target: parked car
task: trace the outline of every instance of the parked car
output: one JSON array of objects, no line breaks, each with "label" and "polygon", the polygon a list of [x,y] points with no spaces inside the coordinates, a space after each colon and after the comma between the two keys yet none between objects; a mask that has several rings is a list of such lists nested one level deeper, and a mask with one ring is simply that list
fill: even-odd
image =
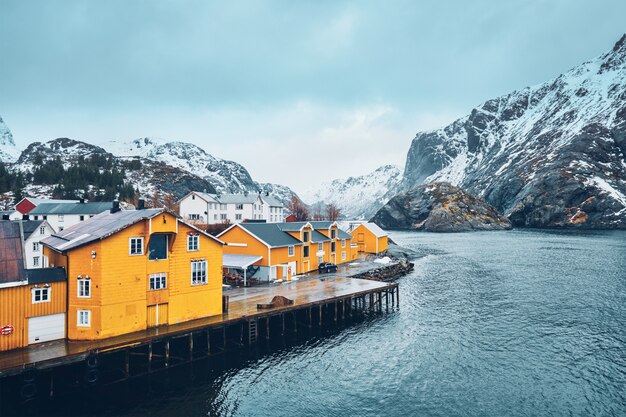
[{"label": "parked car", "polygon": [[333,263],[327,262],[323,263],[321,263],[318,268],[318,271],[321,273],[337,272],[337,265]]}]

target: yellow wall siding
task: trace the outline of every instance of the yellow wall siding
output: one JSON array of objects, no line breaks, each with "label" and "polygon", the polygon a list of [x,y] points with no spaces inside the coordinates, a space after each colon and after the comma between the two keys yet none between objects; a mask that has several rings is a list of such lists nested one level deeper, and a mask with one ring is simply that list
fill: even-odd
[{"label": "yellow wall siding", "polygon": [[[264,258],[254,264],[260,266],[269,266],[268,253],[268,247],[264,244],[236,225],[218,238],[222,241],[228,243],[247,244],[247,246],[223,246],[223,252],[227,254],[235,254],[261,256]],[[274,264],[274,260],[272,260],[272,264]]]},{"label": "yellow wall siding", "polygon": [[359,251],[369,253],[381,253],[388,249],[388,237],[385,236],[378,238],[364,225],[358,225],[351,233],[353,240],[359,246]]},{"label": "yellow wall siding", "polygon": [[[51,289],[49,302],[45,302],[33,304],[31,291],[34,285],[24,285],[7,288],[0,288],[0,326],[11,325],[15,328],[12,334],[6,336],[0,335],[0,351],[14,349],[28,345],[28,318],[53,314],[65,313],[66,309],[66,282],[54,282],[49,284]],[[41,286],[45,284],[38,284]]]}]

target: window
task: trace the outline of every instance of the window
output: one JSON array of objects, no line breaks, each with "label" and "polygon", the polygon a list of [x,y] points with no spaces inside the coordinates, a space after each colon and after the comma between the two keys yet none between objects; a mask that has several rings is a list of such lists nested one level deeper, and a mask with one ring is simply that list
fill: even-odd
[{"label": "window", "polygon": [[85,220],[85,216],[84,215],[80,215],[79,218],[80,221],[84,221]]},{"label": "window", "polygon": [[324,257],[320,256],[318,258],[318,264],[319,264],[323,263],[323,258]]},{"label": "window", "polygon": [[243,204],[237,204],[236,207],[237,210],[243,210]]},{"label": "window", "polygon": [[193,235],[188,235],[187,238],[187,250],[190,251],[198,251],[199,249],[199,237],[198,233]]},{"label": "window", "polygon": [[166,288],[166,273],[158,273],[154,274],[150,274],[149,276],[149,280],[150,290],[158,290]]},{"label": "window", "polygon": [[198,220],[200,219],[200,215],[198,214],[190,214],[189,217],[190,220]]},{"label": "window", "polygon": [[191,285],[199,285],[207,283],[207,260],[200,260],[198,261],[191,261]]},{"label": "window", "polygon": [[290,257],[294,256],[294,246],[288,246],[288,256]]},{"label": "window", "polygon": [[346,253],[347,252],[343,251],[341,253],[341,258],[342,260],[346,260]]},{"label": "window", "polygon": [[195,195],[192,195],[192,200],[195,200]]},{"label": "window", "polygon": [[242,220],[242,214],[236,214],[235,216],[236,220]]},{"label": "window", "polygon": [[337,230],[333,229],[331,231],[331,239],[335,239],[336,237],[336,231]]},{"label": "window", "polygon": [[331,242],[331,252],[335,252],[336,250],[336,242]]},{"label": "window", "polygon": [[168,236],[164,234],[155,234],[150,237],[148,248],[149,260],[162,260],[167,259]]},{"label": "window", "polygon": [[310,232],[306,231],[304,232],[303,233],[303,242],[308,242],[309,240],[309,233]]},{"label": "window", "polygon": [[58,221],[60,222],[64,222],[64,215],[58,215]]},{"label": "window", "polygon": [[90,310],[78,310],[77,313],[77,326],[82,327],[90,327]]},{"label": "window", "polygon": [[225,210],[227,209],[227,205],[225,204],[220,204],[220,210]]},{"label": "window", "polygon": [[39,242],[33,242],[33,251],[35,252],[39,251]]},{"label": "window", "polygon": [[129,254],[132,255],[143,255],[143,245],[144,241],[143,237],[134,237],[129,239]]},{"label": "window", "polygon": [[216,214],[214,214],[214,220],[217,220],[218,219],[218,215]]},{"label": "window", "polygon": [[64,226],[59,226],[58,228],[59,232],[64,230]]},{"label": "window", "polygon": [[47,220],[48,215],[47,217],[47,215],[44,215],[42,216],[43,220]]},{"label": "window", "polygon": [[220,220],[225,220],[227,219],[227,215],[225,214],[220,214]]},{"label": "window", "polygon": [[318,243],[318,249],[319,251],[323,251],[323,243]]},{"label": "window", "polygon": [[39,229],[39,231],[40,235],[44,235],[45,233],[45,227],[43,226],[42,225]]},{"label": "window", "polygon": [[341,247],[344,248],[346,247],[346,240],[344,239],[341,241],[342,243]]},{"label": "window", "polygon": [[91,286],[90,284],[91,280],[87,277],[83,277],[85,278],[79,278],[77,282],[78,282],[77,293],[78,298],[90,298],[91,296]]},{"label": "window", "polygon": [[45,287],[41,288],[33,288],[32,291],[32,303],[36,303],[49,302],[50,300],[50,296],[51,288],[49,287]]},{"label": "window", "polygon": [[36,256],[37,257],[33,257],[33,266],[35,267],[39,267],[39,261],[40,257]]},{"label": "window", "polygon": [[34,216],[34,220],[38,220],[38,217],[40,216],[36,215]]},{"label": "window", "polygon": [[309,256],[309,246],[304,246],[303,251],[303,257],[308,258]]}]

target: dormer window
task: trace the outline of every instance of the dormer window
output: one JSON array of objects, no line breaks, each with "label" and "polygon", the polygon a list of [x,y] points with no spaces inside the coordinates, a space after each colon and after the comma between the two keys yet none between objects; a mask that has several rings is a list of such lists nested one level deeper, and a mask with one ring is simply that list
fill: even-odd
[{"label": "dormer window", "polygon": [[148,248],[149,260],[163,260],[167,259],[168,240],[168,236],[164,234],[155,234],[150,237]]},{"label": "dormer window", "polygon": [[335,239],[336,237],[336,231],[337,230],[333,229],[331,231],[331,239]]},{"label": "dormer window", "polygon": [[309,236],[309,231],[304,231],[303,234],[303,242],[307,242],[311,239],[309,239],[310,234]]}]

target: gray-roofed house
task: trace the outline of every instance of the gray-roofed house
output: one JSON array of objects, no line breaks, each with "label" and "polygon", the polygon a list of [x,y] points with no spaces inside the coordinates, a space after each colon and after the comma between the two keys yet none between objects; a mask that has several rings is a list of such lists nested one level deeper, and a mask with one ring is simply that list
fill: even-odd
[{"label": "gray-roofed house", "polygon": [[224,249],[225,254],[256,256],[262,257],[255,264],[259,269],[255,278],[268,281],[291,279],[292,275],[306,274],[317,269],[321,263],[329,262],[339,264],[349,262],[355,259],[358,254],[357,248],[351,244],[352,236],[337,227],[336,222],[298,222],[268,223],[245,222],[233,225],[217,236],[228,244]]},{"label": "gray-roofed house", "polygon": [[29,219],[34,220],[47,220],[54,231],[61,231],[67,228],[103,212],[108,211],[113,207],[114,202],[85,202],[83,200],[70,203],[64,202],[47,202],[39,204],[28,213]]},{"label": "gray-roofed house", "polygon": [[179,214],[187,221],[207,224],[240,223],[247,220],[262,221],[269,223],[283,222],[284,216],[284,205],[274,197],[256,193],[238,194],[212,194],[194,191],[189,193],[179,201]]},{"label": "gray-roofed house", "polygon": [[24,245],[25,227],[22,221],[6,221],[0,221],[0,306],[1,320],[0,351],[15,349],[30,344],[65,338],[67,276],[64,268],[48,268],[26,269]]}]

